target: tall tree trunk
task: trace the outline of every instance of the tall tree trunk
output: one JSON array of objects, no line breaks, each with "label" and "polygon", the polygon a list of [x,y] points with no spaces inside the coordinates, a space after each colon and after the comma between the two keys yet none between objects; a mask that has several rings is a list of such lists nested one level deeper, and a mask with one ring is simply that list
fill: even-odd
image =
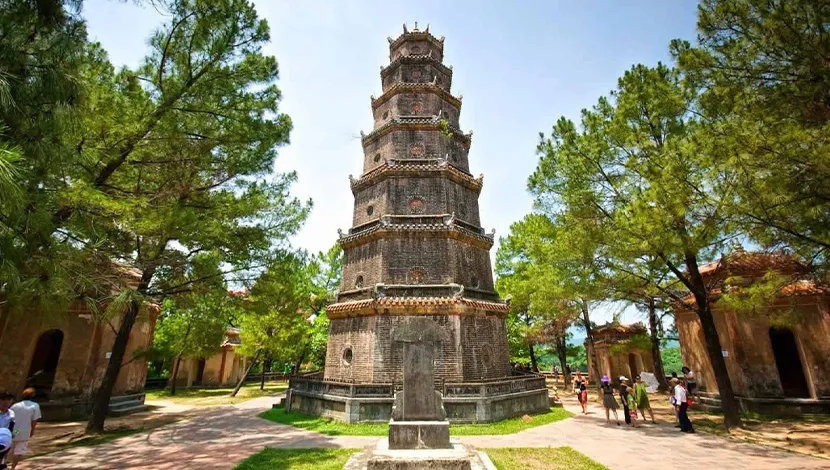
[{"label": "tall tree trunk", "polygon": [[111,354],[103,380],[94,398],[92,412],[86,428],[86,433],[102,433],[112,393],[119,374],[131,330],[137,318],[139,311],[139,300],[132,300],[127,311],[123,316],[113,344]]},{"label": "tall tree trunk", "polygon": [[174,370],[172,378],[171,389],[171,395],[175,395],[176,393],[176,386],[177,377],[179,372],[181,359],[181,358],[180,354],[176,359]]},{"label": "tall tree trunk", "polygon": [[[121,368],[131,331],[137,319],[140,309],[139,300],[134,298],[130,303],[128,310],[123,316],[112,346],[111,355],[101,384],[95,395],[93,402],[92,412],[85,431],[91,433],[101,433],[104,429],[104,424],[112,394],[115,385]],[[143,270],[140,282],[135,290],[140,294],[145,294],[156,271],[155,267]]]},{"label": "tall tree trunk", "polygon": [[566,386],[571,381],[570,372],[567,367],[567,345],[566,340],[564,336],[557,336],[555,339],[557,355],[559,360],[561,370],[563,377],[563,382]]},{"label": "tall tree trunk", "polygon": [[597,359],[593,338],[587,302],[582,299],[580,302],[586,334],[586,338],[589,344],[592,369],[590,373],[598,388],[601,384],[600,379],[599,366]]},{"label": "tall tree trunk", "polygon": [[260,378],[260,390],[264,392],[265,379],[266,369],[266,365],[268,361],[265,359],[263,359],[262,364]]},{"label": "tall tree trunk", "polygon": [[741,427],[741,421],[737,402],[722,352],[723,351],[709,301],[708,292],[703,278],[699,271],[695,255],[686,255],[686,262],[689,273],[689,281],[693,288],[692,292],[697,305],[697,311],[703,333],[710,362],[712,366],[719,392],[724,418],[724,425],[727,430],[732,427]]},{"label": "tall tree trunk", "polygon": [[254,357],[245,372],[240,379],[231,395],[233,397],[235,397],[242,386],[247,376],[250,372],[253,367],[257,362],[261,351],[257,351]]},{"label": "tall tree trunk", "polygon": [[650,330],[650,337],[652,348],[652,355],[655,368],[654,372],[658,381],[658,391],[665,392],[669,390],[669,387],[666,378],[660,350],[660,340],[658,334],[658,320],[656,312],[655,302],[653,297],[649,297],[648,302],[648,314]]},{"label": "tall tree trunk", "polygon": [[534,349],[534,345],[532,342],[528,342],[529,353],[531,361],[531,370],[534,372],[538,373],[538,365],[537,360]]}]

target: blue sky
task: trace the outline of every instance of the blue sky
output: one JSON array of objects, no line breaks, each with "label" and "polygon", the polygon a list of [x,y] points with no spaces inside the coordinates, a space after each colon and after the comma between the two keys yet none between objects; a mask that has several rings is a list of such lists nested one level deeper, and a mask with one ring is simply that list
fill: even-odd
[{"label": "blue sky", "polygon": [[[474,131],[470,160],[471,173],[485,175],[480,204],[482,223],[488,232],[494,227],[499,235],[507,235],[510,224],[531,210],[532,200],[526,190],[526,181],[537,162],[536,148],[539,131],[547,132],[560,116],[577,119],[582,108],[589,107],[615,87],[617,78],[634,63],[669,62],[668,45],[671,38],[695,39],[696,0],[650,1],[527,1],[360,1],[273,0],[255,2],[260,16],[268,19],[273,39],[264,52],[276,56],[281,68],[279,86],[284,96],[280,111],[290,115],[294,124],[290,144],[282,149],[276,165],[278,171],[296,170],[300,179],[293,192],[297,197],[314,200],[314,209],[302,232],[294,240],[295,245],[314,251],[325,250],[335,242],[338,228],[349,228],[353,201],[347,176],[361,174],[360,131],[372,130],[370,95],[381,93],[379,67],[388,63],[388,37],[397,37],[402,31],[402,24],[427,26],[435,36],[445,36],[445,64],[453,66],[453,94],[463,95],[461,128]],[[136,66],[145,54],[148,36],[167,19],[151,7],[112,0],[88,0],[83,4],[91,40],[100,41],[116,65]],[[606,307],[596,320],[605,320],[616,307]],[[624,321],[639,321],[639,314],[627,311]]]}]

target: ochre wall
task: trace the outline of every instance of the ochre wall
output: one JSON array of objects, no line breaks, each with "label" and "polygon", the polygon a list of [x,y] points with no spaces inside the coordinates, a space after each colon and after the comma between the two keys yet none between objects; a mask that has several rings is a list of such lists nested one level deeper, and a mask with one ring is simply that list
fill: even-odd
[{"label": "ochre wall", "polygon": [[[715,308],[713,312],[721,344],[721,350],[728,354],[725,360],[734,391],[739,396],[758,398],[779,398],[784,397],[769,335],[770,323],[765,315],[737,314],[731,311],[722,311]],[[799,348],[800,357],[812,398],[830,398],[830,315],[826,307],[826,299],[819,296],[797,298],[797,305],[782,305],[770,308],[795,308],[799,321],[791,328]],[[717,392],[718,388],[706,350],[699,320],[694,312],[684,311],[677,313],[676,318],[684,363],[694,370],[703,390]]]},{"label": "ochre wall", "polygon": [[[0,388],[16,394],[24,388],[32,358],[39,336],[48,330],[59,329],[64,335],[53,386],[50,395],[50,399],[69,398],[85,398],[91,396],[100,384],[108,363],[106,355],[111,349],[120,322],[117,318],[111,321],[112,329],[109,324],[96,323],[83,305],[75,305],[68,311],[45,314],[25,313],[4,313],[0,325],[0,376]],[[146,375],[146,361],[136,360],[123,366],[113,391],[114,396],[143,391]],[[155,314],[142,314],[132,329],[125,356],[125,362],[132,358],[135,351],[145,349],[151,345],[155,324]]]}]

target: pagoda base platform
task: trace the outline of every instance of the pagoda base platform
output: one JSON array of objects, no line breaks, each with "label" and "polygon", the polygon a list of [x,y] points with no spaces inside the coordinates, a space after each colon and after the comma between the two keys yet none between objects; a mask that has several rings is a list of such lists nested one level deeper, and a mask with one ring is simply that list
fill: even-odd
[{"label": "pagoda base platform", "polygon": [[388,439],[384,438],[375,445],[351,456],[343,468],[347,470],[414,470],[419,469],[442,470],[496,470],[486,453],[474,449],[458,442],[452,442],[449,449],[411,449],[399,450],[389,449]]},{"label": "pagoda base platform", "polygon": [[[550,409],[550,403],[544,377],[524,375],[486,382],[447,384],[442,388],[443,402],[449,423],[488,423],[528,414],[542,413]],[[390,421],[394,397],[394,387],[390,384],[352,384],[305,378],[292,378],[284,403],[286,411],[315,416],[322,416],[348,423],[384,423]]]}]

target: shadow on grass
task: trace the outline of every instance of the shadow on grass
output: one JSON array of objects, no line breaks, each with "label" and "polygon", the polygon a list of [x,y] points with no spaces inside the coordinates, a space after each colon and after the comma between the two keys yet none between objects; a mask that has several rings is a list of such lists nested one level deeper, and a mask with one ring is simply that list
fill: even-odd
[{"label": "shadow on grass", "polygon": [[[357,436],[388,436],[388,423],[371,424],[367,423],[348,424],[332,419],[287,412],[282,408],[275,408],[262,413],[258,416],[264,419],[274,422],[334,436],[346,435]],[[455,436],[512,434],[523,430],[556,422],[571,417],[572,413],[562,408],[553,408],[547,412],[534,415],[512,418],[498,422],[482,424],[452,424],[450,428],[451,435]]]},{"label": "shadow on grass", "polygon": [[242,387],[236,397],[231,397],[234,388],[230,387],[216,388],[178,388],[175,395],[171,394],[169,389],[148,391],[146,394],[146,400],[167,400],[177,402],[193,404],[199,404],[200,401],[210,404],[215,404],[225,398],[229,400],[244,400],[277,394],[285,391],[288,387],[287,382],[277,382],[275,383],[266,384],[264,390],[259,390],[259,384],[250,384]]},{"label": "shadow on grass", "polygon": [[279,449],[267,448],[246,459],[234,468],[237,470],[341,470],[351,454],[359,451],[359,449]]}]

